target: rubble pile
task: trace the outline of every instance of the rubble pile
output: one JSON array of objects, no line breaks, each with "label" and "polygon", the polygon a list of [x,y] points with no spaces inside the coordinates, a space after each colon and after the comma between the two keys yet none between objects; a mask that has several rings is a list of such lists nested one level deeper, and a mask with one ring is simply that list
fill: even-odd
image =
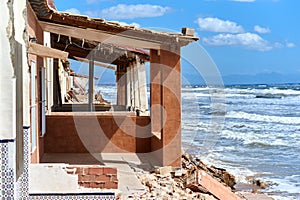
[{"label": "rubble pile", "polygon": [[137,193],[131,196],[131,199],[157,199],[166,200],[172,199],[176,200],[180,199],[185,200],[193,199],[208,200],[218,200],[212,194],[199,184],[197,184],[196,178],[196,173],[198,170],[202,170],[206,172],[218,180],[218,181],[231,188],[235,185],[235,177],[229,173],[224,169],[217,168],[213,166],[209,167],[202,162],[197,158],[191,155],[187,154],[182,154],[182,169],[174,170],[171,166],[161,167],[156,169],[152,172],[142,171],[137,171],[135,172],[138,178],[141,182],[146,187],[146,191],[141,193]]}]

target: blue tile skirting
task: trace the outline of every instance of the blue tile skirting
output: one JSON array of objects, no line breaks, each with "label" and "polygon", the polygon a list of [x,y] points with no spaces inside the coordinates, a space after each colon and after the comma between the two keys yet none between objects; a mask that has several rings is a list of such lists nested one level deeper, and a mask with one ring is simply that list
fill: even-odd
[{"label": "blue tile skirting", "polygon": [[8,160],[9,154],[9,145],[14,144],[14,141],[6,140],[1,140],[0,145],[0,153],[1,151],[0,160],[0,178],[1,176],[0,185],[0,199],[11,200],[13,200],[14,196],[15,169],[9,167],[9,158]]},{"label": "blue tile skirting", "polygon": [[87,194],[44,194],[34,195],[30,194],[30,199],[35,200],[72,200],[70,199],[75,200],[115,200],[116,198],[114,193],[91,193]]},{"label": "blue tile skirting", "polygon": [[11,143],[15,142],[15,140],[13,139],[5,139],[1,140],[0,138],[0,144]]}]

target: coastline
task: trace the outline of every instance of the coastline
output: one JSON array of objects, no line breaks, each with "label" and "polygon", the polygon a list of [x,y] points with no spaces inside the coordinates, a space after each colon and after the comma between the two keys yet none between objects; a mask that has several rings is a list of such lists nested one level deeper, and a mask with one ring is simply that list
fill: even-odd
[{"label": "coastline", "polygon": [[[264,189],[268,186],[263,180],[253,178],[251,181],[249,178],[249,184],[236,184],[235,176],[229,173],[224,169],[213,166],[209,166],[203,163],[200,159],[193,155],[184,153],[182,155],[182,170],[175,170],[170,167],[165,167],[157,168],[151,172],[135,169],[135,174],[139,180],[145,187],[145,191],[133,194],[127,197],[127,199],[192,199],[211,200],[226,199],[226,195],[233,195],[234,198],[239,199],[252,199],[256,197],[263,200],[269,200],[274,199],[262,193],[260,190]],[[194,175],[199,171],[203,173],[207,173],[208,176],[212,177],[213,181],[219,182],[217,186],[220,191],[225,191],[225,193],[220,195],[224,197],[224,198],[217,197],[215,191],[208,189],[204,186],[198,183],[196,180],[200,178]]]}]

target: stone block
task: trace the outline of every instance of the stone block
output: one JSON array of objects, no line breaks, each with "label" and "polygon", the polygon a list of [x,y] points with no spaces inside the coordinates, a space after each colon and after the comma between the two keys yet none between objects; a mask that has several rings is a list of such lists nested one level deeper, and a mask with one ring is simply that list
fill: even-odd
[{"label": "stone block", "polygon": [[172,167],[170,166],[166,166],[164,167],[160,167],[158,170],[159,174],[163,176],[169,175],[172,171]]},{"label": "stone block", "polygon": [[195,32],[193,28],[182,28],[182,34],[186,36],[189,36],[194,37]]}]

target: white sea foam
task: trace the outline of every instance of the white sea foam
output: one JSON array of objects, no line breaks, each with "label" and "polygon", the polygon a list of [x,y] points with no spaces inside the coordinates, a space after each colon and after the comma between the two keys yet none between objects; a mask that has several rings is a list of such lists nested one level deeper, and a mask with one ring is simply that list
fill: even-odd
[{"label": "white sea foam", "polygon": [[300,200],[300,195],[299,198],[296,199],[295,197],[286,197],[274,195],[270,195],[270,197],[271,197],[275,200]]},{"label": "white sea foam", "polygon": [[255,114],[245,113],[247,112],[241,112],[231,111],[227,113],[226,117],[229,118],[244,119],[252,121],[261,122],[281,123],[284,124],[299,124],[300,126],[300,117],[291,117],[275,116],[271,116]]},{"label": "white sea foam", "polygon": [[[286,177],[283,179],[271,179],[267,180],[270,181],[274,183],[276,183],[277,184],[273,186],[268,189],[267,188],[267,192],[273,192],[280,191],[281,193],[298,194],[298,197],[300,197],[300,195],[299,186],[298,186],[290,180],[289,181],[290,177]],[[281,196],[274,196],[276,200],[277,199],[285,199]],[[286,199],[296,199],[296,197],[295,197],[289,196],[291,197],[286,197]]]},{"label": "white sea foam", "polygon": [[228,94],[275,94],[279,95],[281,94],[286,96],[291,95],[300,95],[300,91],[296,90],[288,89],[286,90],[273,88],[263,89],[253,89],[249,88],[245,89],[229,88],[226,88],[225,91]]},{"label": "white sea foam", "polygon": [[209,91],[209,88],[205,87],[199,87],[195,88],[191,87],[193,88],[189,87],[190,88],[184,87],[186,88],[182,88],[182,92],[184,92],[189,91],[187,92],[194,91]]},{"label": "white sea foam", "polygon": [[237,182],[248,183],[248,182],[246,179],[246,177],[251,176],[255,176],[257,173],[251,170],[244,166],[242,166],[238,167],[226,164],[220,160],[224,159],[224,155],[222,153],[216,152],[210,152],[206,157],[202,157],[202,161],[207,164],[217,166],[217,167],[226,169],[227,171],[235,176]]},{"label": "white sea foam", "polygon": [[[257,133],[253,132],[253,130],[249,130],[242,132],[240,131],[224,130],[221,132],[221,136],[225,138],[239,141],[243,142],[244,145],[267,146],[282,146],[295,147],[299,147],[300,145],[300,140],[296,138],[299,137],[296,133],[294,134],[290,134],[286,135],[285,133],[274,133],[273,135],[269,134],[265,134]],[[293,140],[293,142],[289,141]]]}]

